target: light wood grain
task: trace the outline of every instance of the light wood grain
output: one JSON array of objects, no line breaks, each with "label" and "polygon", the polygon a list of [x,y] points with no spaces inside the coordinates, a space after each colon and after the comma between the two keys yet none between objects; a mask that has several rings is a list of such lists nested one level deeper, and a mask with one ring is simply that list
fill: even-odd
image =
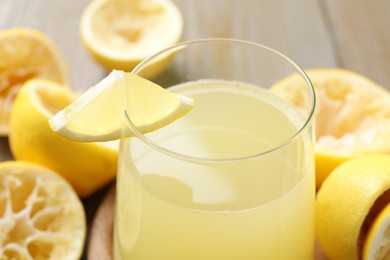
[{"label": "light wood grain", "polygon": [[328,12],[332,33],[329,37],[334,37],[335,43],[335,52],[337,52],[339,57],[339,65],[359,72],[371,78],[390,90],[390,7],[390,1],[384,0],[375,0],[371,1],[361,0],[326,0],[327,12]]},{"label": "light wood grain", "polygon": [[199,0],[195,1],[181,0],[174,0],[183,11],[186,28],[184,34],[184,39],[202,38],[209,37],[227,37],[238,38],[252,41],[269,46],[285,54],[291,58],[304,68],[323,67],[332,67],[337,66],[337,62],[330,39],[328,29],[324,21],[321,8],[316,1],[308,0],[297,0],[293,1],[277,0],[270,1],[264,0],[244,0],[240,1],[232,0]]},{"label": "light wood grain", "polygon": [[98,211],[91,227],[91,238],[89,242],[88,253],[88,260],[108,260],[112,259],[113,253],[112,247],[113,243],[113,224],[114,214],[115,192],[115,185],[112,185],[104,198]]}]

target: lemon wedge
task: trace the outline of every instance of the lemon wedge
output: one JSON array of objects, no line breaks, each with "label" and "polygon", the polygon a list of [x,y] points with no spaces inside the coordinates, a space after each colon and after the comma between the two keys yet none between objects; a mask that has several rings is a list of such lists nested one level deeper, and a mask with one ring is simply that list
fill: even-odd
[{"label": "lemon wedge", "polygon": [[[390,151],[390,92],[362,75],[349,70],[339,69],[314,69],[305,71],[312,82],[316,92],[317,102],[317,107],[315,119],[316,139],[316,184],[318,188],[334,168],[341,163],[355,157],[366,154]],[[274,84],[271,90],[299,109],[306,101],[302,91],[305,86],[297,75],[292,75]]]},{"label": "lemon wedge", "polygon": [[113,180],[116,176],[118,152],[118,142],[96,143],[82,143],[70,140],[52,131],[48,121],[53,115],[71,103],[75,98],[75,94],[69,89],[57,83],[50,81],[38,79],[34,79],[26,82],[21,89],[16,98],[10,114],[10,129],[9,142],[12,153],[15,159],[29,162],[41,165],[56,172],[65,178],[73,187],[77,192],[80,197],[87,197]]},{"label": "lemon wedge", "polygon": [[0,72],[0,135],[8,135],[9,129],[9,114],[15,97],[24,82],[30,79],[35,78],[47,79],[64,84],[68,82],[68,72],[65,59],[57,46],[48,36],[37,30],[25,28],[14,28],[0,31],[0,55],[1,59]]},{"label": "lemon wedge", "polygon": [[[168,0],[92,0],[85,9],[81,17],[80,24],[80,30],[82,39],[87,49],[95,59],[99,63],[108,70],[117,69],[126,71],[130,71],[141,61],[147,57],[179,41],[183,30],[183,19],[179,10],[172,1]],[[160,61],[153,74],[156,74],[165,68],[167,62]]]},{"label": "lemon wedge", "polygon": [[70,139],[80,141],[106,141],[119,139],[123,136],[132,136],[133,133],[130,127],[124,127],[125,112],[137,130],[143,133],[152,131],[160,128],[172,122],[187,113],[193,106],[193,100],[185,96],[171,92],[150,81],[133,74],[121,71],[114,70],[105,78],[96,85],[90,88],[71,104],[53,116],[50,120],[50,126],[56,132]]},{"label": "lemon wedge", "polygon": [[79,259],[82,253],[86,232],[86,220],[83,205],[72,187],[66,181],[53,171],[34,164],[18,161],[0,162],[0,259]]}]

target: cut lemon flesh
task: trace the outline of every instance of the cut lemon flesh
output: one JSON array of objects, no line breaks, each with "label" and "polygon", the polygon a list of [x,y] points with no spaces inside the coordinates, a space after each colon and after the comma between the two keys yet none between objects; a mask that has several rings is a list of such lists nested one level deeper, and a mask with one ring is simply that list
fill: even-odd
[{"label": "cut lemon flesh", "polygon": [[34,79],[26,82],[21,89],[15,100],[11,113],[9,142],[12,153],[15,159],[20,160],[27,161],[41,165],[51,169],[63,176],[74,188],[80,197],[87,197],[114,179],[116,175],[116,169],[118,153],[118,142],[96,143],[83,143],[72,141],[59,135],[51,130],[48,120],[56,113],[71,103],[75,98],[71,90],[51,81]]},{"label": "cut lemon flesh", "polygon": [[81,258],[86,231],[85,215],[83,206],[77,195],[70,185],[56,173],[34,164],[13,161],[0,163],[0,259],[67,259],[72,260]]},{"label": "cut lemon flesh", "polygon": [[363,248],[363,260],[383,260],[390,259],[390,204],[388,204],[382,211],[376,219],[370,228]]},{"label": "cut lemon flesh", "polygon": [[92,0],[83,12],[80,23],[80,27],[82,39],[87,48],[96,59],[100,63],[108,70],[119,69],[127,71],[131,71],[140,61],[154,53],[176,42],[180,39],[182,33],[183,21],[180,11],[170,0]]},{"label": "cut lemon flesh", "polygon": [[[376,238],[365,239],[368,229],[372,227],[373,221],[376,217],[390,201],[389,197],[390,183],[390,155],[384,154],[373,154],[360,156],[345,162],[340,165],[334,170],[324,182],[317,194],[316,203],[316,234],[322,249],[329,259],[342,260],[346,259],[351,260],[356,260],[361,259],[363,244],[366,241],[371,241],[369,247],[382,245],[378,242],[385,243],[384,236],[382,236],[383,226],[379,228],[374,226],[374,231],[370,231],[378,234],[382,238]],[[377,219],[385,227],[389,222],[389,220],[384,221],[382,216]],[[376,252],[376,249],[369,248],[370,253]],[[384,217],[389,218],[387,210]]]},{"label": "cut lemon flesh", "polygon": [[[316,167],[317,187],[319,187],[331,170],[344,161],[363,154],[390,151],[390,93],[384,88],[363,76],[351,71],[340,69],[315,69],[306,71],[315,88],[317,100],[317,107],[315,120],[316,138]],[[302,91],[305,86],[296,74],[284,79],[272,86],[272,90],[298,108],[304,103]]]},{"label": "cut lemon flesh", "polygon": [[65,60],[58,48],[46,35],[36,30],[24,28],[17,28],[0,31],[0,58],[1,56],[0,66],[0,135],[7,135],[9,131],[8,125],[9,115],[14,98],[22,85],[26,81],[33,78],[41,78],[63,83],[67,83],[68,79],[68,75]]},{"label": "cut lemon flesh", "polygon": [[125,123],[125,114],[138,131],[143,133],[152,131],[162,127],[172,122],[187,113],[193,106],[193,100],[182,95],[170,92],[157,85],[152,82],[133,74],[114,70],[105,78],[96,85],[89,89],[73,103],[55,115],[50,120],[50,125],[53,130],[70,139],[81,141],[106,141],[119,139],[123,136],[133,136],[134,134],[130,127]]}]

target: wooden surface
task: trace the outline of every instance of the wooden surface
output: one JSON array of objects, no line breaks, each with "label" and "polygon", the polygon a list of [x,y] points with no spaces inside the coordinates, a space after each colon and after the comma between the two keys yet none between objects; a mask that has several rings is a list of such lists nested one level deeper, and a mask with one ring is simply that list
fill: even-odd
[{"label": "wooden surface", "polygon": [[97,259],[106,260],[111,260],[113,255],[112,247],[113,245],[113,227],[115,195],[115,183],[108,190],[106,194],[101,202],[99,207],[95,215],[94,221],[92,223],[90,228],[91,232],[90,238],[88,246],[88,260],[93,260]]},{"label": "wooden surface", "polygon": [[[390,0],[296,0],[292,1],[278,0],[173,0],[179,7],[183,14],[185,26],[183,40],[208,37],[230,37],[254,41],[269,46],[282,52],[294,60],[305,69],[323,67],[343,67],[355,70],[390,89]],[[0,0],[0,29],[24,26],[35,28],[45,32],[59,45],[69,64],[72,88],[82,90],[92,85],[105,76],[106,72],[97,65],[88,54],[81,42],[78,29],[80,15],[90,0]],[[102,190],[84,201],[89,223],[91,223],[106,190]],[[0,160],[12,159],[8,146],[7,139],[3,138],[0,142]],[[87,247],[82,259],[87,259]]]}]

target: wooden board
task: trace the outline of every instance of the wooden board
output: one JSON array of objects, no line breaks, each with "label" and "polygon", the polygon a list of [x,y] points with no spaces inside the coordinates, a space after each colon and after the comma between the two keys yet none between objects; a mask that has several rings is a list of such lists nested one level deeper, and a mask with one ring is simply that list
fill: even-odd
[{"label": "wooden board", "polygon": [[[89,244],[88,248],[88,260],[109,260],[113,259],[112,257],[113,235],[113,221],[114,217],[115,197],[115,185],[113,185],[107,192],[97,212],[91,228],[91,235]],[[315,254],[314,260],[327,260],[318,245],[316,243]]]},{"label": "wooden board", "polygon": [[115,185],[113,185],[107,192],[96,214],[93,222],[91,227],[89,244],[88,249],[88,260],[108,260],[112,259],[113,229],[114,212],[115,196]]}]

